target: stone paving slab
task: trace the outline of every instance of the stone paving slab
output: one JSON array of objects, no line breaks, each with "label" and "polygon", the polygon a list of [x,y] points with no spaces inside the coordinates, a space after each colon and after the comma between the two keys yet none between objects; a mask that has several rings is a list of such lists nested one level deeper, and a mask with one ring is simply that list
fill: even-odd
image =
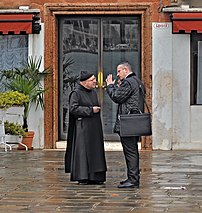
[{"label": "stone paving slab", "polygon": [[108,167],[107,180],[104,185],[79,185],[75,182],[69,182],[69,174],[64,174],[64,151],[52,150],[44,150],[22,151],[13,150],[6,153],[1,149],[0,154],[0,213],[7,213],[11,212],[20,213],[43,213],[66,212],[70,213],[79,212],[83,213],[88,212],[93,212],[102,213],[106,212],[115,213],[133,212],[140,213],[156,213],[160,212],[183,213],[195,213],[202,212],[202,153],[199,151],[140,151],[141,179],[139,189],[117,189],[119,181],[125,179],[126,170],[124,159],[122,152],[106,152],[107,163]]}]

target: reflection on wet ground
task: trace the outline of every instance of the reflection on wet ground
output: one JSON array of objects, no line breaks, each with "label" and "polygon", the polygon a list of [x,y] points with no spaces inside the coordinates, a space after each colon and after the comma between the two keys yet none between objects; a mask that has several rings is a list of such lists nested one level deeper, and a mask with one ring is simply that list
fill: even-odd
[{"label": "reflection on wet ground", "polygon": [[47,151],[43,150],[25,151],[13,151],[5,153],[2,148],[0,152],[0,212],[4,213],[11,212],[28,212],[33,213],[37,212],[41,213],[50,212],[66,212],[70,213],[79,212],[112,212],[116,213],[121,212],[153,213],[160,212],[187,213],[202,212],[202,153],[195,151],[140,151],[141,177],[141,184],[139,189],[117,189],[119,181],[125,179],[126,170],[122,152],[106,152],[108,168],[107,177],[107,182],[103,185],[79,185],[75,182],[69,182],[69,175],[64,173],[64,168],[63,164],[64,152],[55,150]]}]

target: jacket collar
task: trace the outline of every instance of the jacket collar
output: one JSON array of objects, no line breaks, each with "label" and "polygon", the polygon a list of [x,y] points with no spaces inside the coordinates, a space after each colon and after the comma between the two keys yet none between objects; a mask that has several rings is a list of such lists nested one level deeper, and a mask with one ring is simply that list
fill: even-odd
[{"label": "jacket collar", "polygon": [[93,91],[91,90],[93,89],[88,89],[83,86],[80,84],[78,84],[78,89],[83,90],[89,92]]},{"label": "jacket collar", "polygon": [[132,73],[125,77],[128,78],[134,76],[136,76],[136,74],[134,72]]}]

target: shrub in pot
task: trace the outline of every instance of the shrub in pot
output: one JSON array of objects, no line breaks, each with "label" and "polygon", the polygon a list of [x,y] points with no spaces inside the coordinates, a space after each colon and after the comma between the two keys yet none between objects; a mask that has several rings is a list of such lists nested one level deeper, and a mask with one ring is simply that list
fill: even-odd
[{"label": "shrub in pot", "polygon": [[17,91],[7,91],[5,92],[0,92],[0,107],[1,121],[2,123],[4,119],[4,124],[6,137],[6,141],[7,141],[12,144],[18,143],[22,141],[22,137],[24,136],[25,132],[21,125],[22,123],[20,122],[21,124],[17,123],[19,122],[19,116],[23,114],[24,106],[24,104],[28,102],[29,100],[28,96],[24,94]]},{"label": "shrub in pot", "polygon": [[23,136],[25,135],[25,131],[20,124],[12,122],[6,121],[4,123],[5,129],[5,133],[10,135],[14,135]]},{"label": "shrub in pot", "polygon": [[0,92],[0,109],[6,110],[7,109],[10,107],[17,106],[23,106],[27,103],[29,102],[29,97],[26,95],[17,91],[7,91],[5,92]]},{"label": "shrub in pot", "polygon": [[5,128],[6,140],[7,141],[9,142],[7,143],[11,143],[13,144],[22,142],[22,138],[25,134],[25,131],[20,124],[12,122],[6,121],[4,123]]}]

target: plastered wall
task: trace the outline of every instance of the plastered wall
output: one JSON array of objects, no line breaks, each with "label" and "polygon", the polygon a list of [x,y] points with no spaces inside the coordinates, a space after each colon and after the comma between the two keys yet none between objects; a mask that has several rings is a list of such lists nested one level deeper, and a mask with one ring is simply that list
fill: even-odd
[{"label": "plastered wall", "polygon": [[200,119],[202,116],[202,106],[190,106],[190,38],[189,34],[172,34],[172,27],[171,23],[162,23],[162,26],[158,25],[161,23],[154,23],[152,25],[152,94],[153,122],[153,149],[169,150],[186,149],[202,149],[202,120]]}]

